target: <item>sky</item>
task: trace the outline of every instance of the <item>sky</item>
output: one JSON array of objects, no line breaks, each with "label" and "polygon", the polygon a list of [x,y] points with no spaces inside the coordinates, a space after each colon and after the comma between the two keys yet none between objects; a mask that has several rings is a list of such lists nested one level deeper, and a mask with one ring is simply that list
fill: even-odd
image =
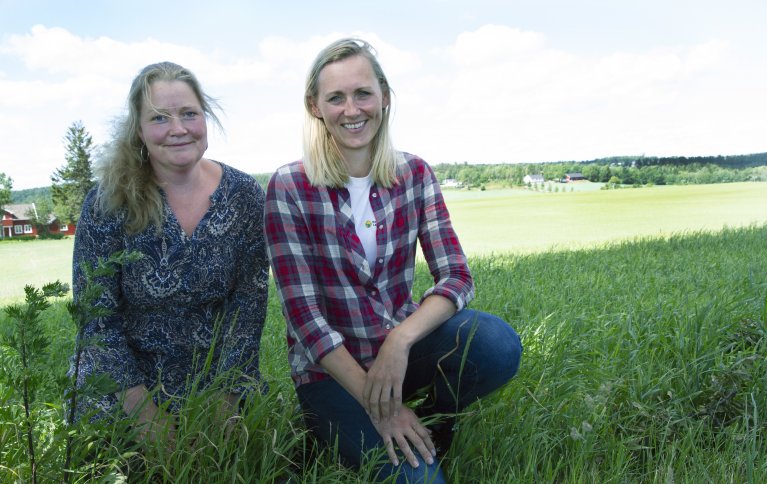
[{"label": "sky", "polygon": [[349,1],[227,1],[0,0],[0,170],[12,178],[14,190],[50,185],[51,174],[65,163],[64,137],[71,123],[81,120],[97,147],[109,141],[114,121],[125,112],[125,101],[131,80],[147,64],[168,60],[188,67],[222,107],[223,132],[210,127],[207,156],[250,173],[267,173],[301,157],[304,79],[311,62],[322,47],[341,37],[356,36],[373,44],[394,92],[392,134],[396,148],[419,155],[430,163],[503,163],[583,160],[622,155],[671,156],[735,155],[767,151],[767,7],[765,0],[389,0],[385,2]]}]

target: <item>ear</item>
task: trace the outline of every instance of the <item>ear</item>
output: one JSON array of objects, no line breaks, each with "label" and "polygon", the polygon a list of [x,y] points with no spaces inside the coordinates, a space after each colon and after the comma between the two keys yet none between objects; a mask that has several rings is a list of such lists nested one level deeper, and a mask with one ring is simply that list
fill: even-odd
[{"label": "ear", "polygon": [[385,109],[389,107],[390,105],[390,95],[388,91],[383,94],[382,105],[382,109]]},{"label": "ear", "polygon": [[307,97],[307,101],[310,107],[311,114],[315,117],[319,119],[323,119],[320,111],[316,105],[316,104],[313,98]]}]

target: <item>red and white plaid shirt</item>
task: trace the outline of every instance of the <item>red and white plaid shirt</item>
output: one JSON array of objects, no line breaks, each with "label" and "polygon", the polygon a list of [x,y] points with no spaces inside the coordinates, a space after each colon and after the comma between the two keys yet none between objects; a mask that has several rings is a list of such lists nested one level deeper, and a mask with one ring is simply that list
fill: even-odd
[{"label": "red and white plaid shirt", "polygon": [[268,186],[265,210],[265,229],[269,256],[287,324],[287,336],[292,376],[296,386],[329,378],[318,362],[342,343],[359,364],[368,369],[388,333],[419,307],[411,298],[417,242],[419,241],[435,283],[421,298],[436,294],[451,299],[459,310],[474,298],[474,286],[465,256],[453,228],[437,181],[430,167],[420,158],[404,153],[397,164],[397,183],[389,190],[373,184],[368,196],[376,218],[377,250],[374,267],[370,267],[356,233],[348,190],[311,186],[301,161],[282,166],[272,177]]}]

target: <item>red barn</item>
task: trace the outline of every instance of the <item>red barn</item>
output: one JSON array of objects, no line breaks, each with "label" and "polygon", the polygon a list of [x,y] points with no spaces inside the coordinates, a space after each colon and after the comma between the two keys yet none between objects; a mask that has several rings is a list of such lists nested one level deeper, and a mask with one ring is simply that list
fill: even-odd
[{"label": "red barn", "polygon": [[[38,236],[38,231],[34,223],[34,220],[37,216],[37,210],[35,204],[10,204],[2,206],[2,236],[11,238],[21,236]],[[60,222],[53,214],[49,214],[47,220],[47,225],[49,233],[54,234],[71,235],[75,235],[75,224],[68,224]]]}]

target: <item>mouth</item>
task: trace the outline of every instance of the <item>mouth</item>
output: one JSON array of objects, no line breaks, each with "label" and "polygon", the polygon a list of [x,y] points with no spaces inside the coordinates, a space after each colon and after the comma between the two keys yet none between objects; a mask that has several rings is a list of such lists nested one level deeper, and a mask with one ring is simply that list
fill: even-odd
[{"label": "mouth", "polygon": [[360,122],[352,123],[343,123],[342,126],[346,129],[354,130],[363,127],[366,122],[367,121],[358,121]]}]

